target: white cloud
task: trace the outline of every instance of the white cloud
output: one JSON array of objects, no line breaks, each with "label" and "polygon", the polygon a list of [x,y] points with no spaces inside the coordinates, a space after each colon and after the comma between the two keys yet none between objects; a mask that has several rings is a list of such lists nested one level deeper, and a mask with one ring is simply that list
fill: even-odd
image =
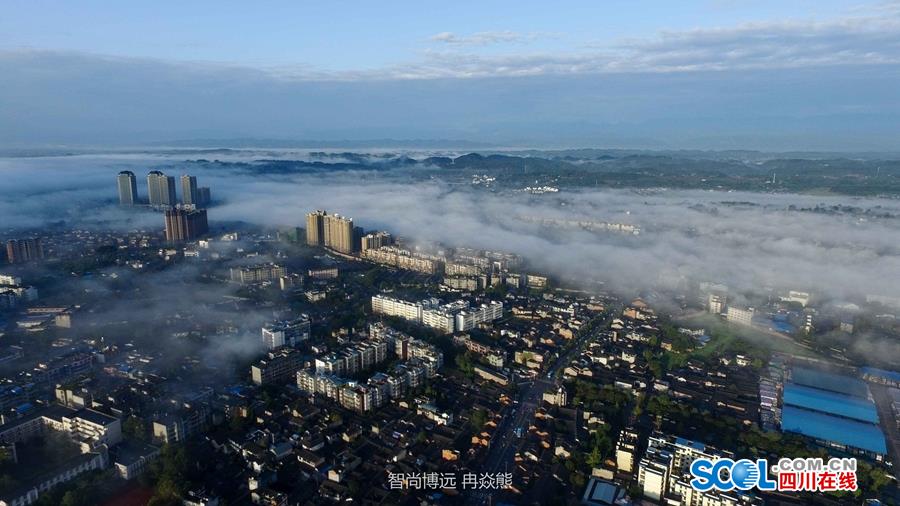
[{"label": "white cloud", "polygon": [[[900,2],[887,2],[852,11],[844,17],[826,21],[794,20],[750,23],[725,27],[660,32],[655,37],[627,39],[612,44],[572,46],[570,50],[524,49],[524,45],[542,38],[559,37],[546,32],[484,31],[463,35],[448,31],[435,34],[427,40],[444,48],[427,47],[418,59],[400,64],[378,68],[334,71],[298,64],[251,68],[220,62],[179,62],[185,71],[245,70],[244,75],[291,81],[421,80],[425,79],[607,74],[616,73],[650,73],[787,69],[832,66],[883,65],[900,63]],[[46,52],[76,60],[80,57],[99,57],[111,62],[125,60],[144,63],[148,60],[61,52]],[[0,51],[0,61],[38,55],[43,52],[29,49]],[[516,49],[505,48],[501,53],[499,48],[515,44]]]},{"label": "white cloud", "polygon": [[[807,21],[786,21],[746,24],[729,27],[660,32],[656,37],[625,40],[613,45],[588,46],[579,51],[559,52],[525,52],[485,55],[471,51],[426,51],[424,61],[391,69],[383,69],[386,75],[396,78],[470,78],[475,77],[590,74],[633,72],[675,72],[799,68],[820,66],[900,64],[900,14],[883,9],[878,15],[859,16],[823,22]],[[448,32],[432,38],[457,45],[476,46],[480,37],[458,37]]]},{"label": "white cloud", "polygon": [[508,31],[484,31],[474,33],[466,36],[458,35],[452,32],[442,32],[434,35],[429,38],[430,41],[453,45],[470,46],[484,46],[505,43],[526,43],[544,37],[549,37],[550,34],[537,32],[523,33]]}]

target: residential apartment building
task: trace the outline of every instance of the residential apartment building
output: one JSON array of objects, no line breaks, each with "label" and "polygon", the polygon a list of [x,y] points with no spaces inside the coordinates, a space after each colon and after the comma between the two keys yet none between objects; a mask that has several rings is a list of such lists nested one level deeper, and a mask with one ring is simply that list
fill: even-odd
[{"label": "residential apartment building", "polygon": [[295,347],[299,344],[309,339],[311,325],[309,317],[302,313],[299,317],[291,320],[285,320],[266,324],[261,330],[263,345],[269,350],[273,350],[284,346],[291,347]]},{"label": "residential apartment building", "polygon": [[254,384],[258,385],[283,383],[291,380],[303,366],[303,362],[300,353],[291,348],[282,348],[268,353],[267,356],[251,366],[251,378]]},{"label": "residential apartment building", "polygon": [[139,203],[138,199],[136,179],[135,174],[130,171],[120,171],[117,177],[117,185],[119,201],[119,204],[123,206],[133,206]]},{"label": "residential apartment building", "polygon": [[723,457],[731,457],[730,453],[718,451],[698,442],[660,434],[653,434],[648,440],[648,447],[638,466],[638,483],[644,497],[659,502],[675,503],[687,506],[746,506],[762,504],[762,499],[750,493],[737,490],[730,492],[721,492],[714,490],[699,492],[689,485],[693,475],[689,473],[690,464],[699,457],[713,460]]},{"label": "residential apartment building", "polygon": [[276,280],[285,275],[286,271],[284,267],[271,263],[258,265],[235,268],[230,268],[230,276],[231,280],[244,284],[249,284]]}]

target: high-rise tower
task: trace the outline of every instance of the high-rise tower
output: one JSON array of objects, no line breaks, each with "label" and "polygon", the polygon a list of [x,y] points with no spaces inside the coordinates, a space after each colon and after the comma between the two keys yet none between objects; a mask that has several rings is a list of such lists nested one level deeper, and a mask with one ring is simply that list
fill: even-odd
[{"label": "high-rise tower", "polygon": [[314,212],[308,213],[306,217],[306,230],[307,244],[310,245],[317,246],[324,245],[324,239],[325,235],[324,228],[325,216],[328,214],[322,210],[318,210]]},{"label": "high-rise tower", "polygon": [[130,171],[120,171],[117,177],[117,181],[119,201],[120,205],[127,206],[132,206],[138,203],[136,178],[134,173]]},{"label": "high-rise tower", "polygon": [[197,177],[188,175],[181,175],[182,203],[191,205],[200,206],[200,201],[197,184]]},{"label": "high-rise tower", "polygon": [[342,253],[350,254],[357,250],[363,233],[362,229],[354,227],[352,218],[348,218],[337,214],[329,214],[325,211],[319,210],[307,214],[307,225],[306,229],[307,245],[322,245]]},{"label": "high-rise tower", "polygon": [[159,206],[174,206],[176,203],[176,194],[174,177],[166,176],[160,171],[150,171],[147,176],[149,200],[150,205]]},{"label": "high-rise tower", "polygon": [[165,226],[166,240],[174,242],[179,241],[193,240],[207,233],[208,229],[207,214],[205,209],[190,209],[174,208],[165,211]]},{"label": "high-rise tower", "polygon": [[40,238],[30,238],[28,239],[14,239],[8,240],[6,246],[8,262],[12,264],[20,263],[24,263],[44,258],[44,252]]},{"label": "high-rise tower", "polygon": [[339,252],[348,254],[354,252],[354,228],[352,218],[347,218],[340,215],[335,214],[324,216],[324,242],[326,247],[329,247]]}]

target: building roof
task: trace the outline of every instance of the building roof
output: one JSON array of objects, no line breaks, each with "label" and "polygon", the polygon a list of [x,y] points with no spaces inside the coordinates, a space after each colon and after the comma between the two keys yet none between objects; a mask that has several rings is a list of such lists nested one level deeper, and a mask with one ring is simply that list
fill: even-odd
[{"label": "building roof", "polygon": [[143,458],[159,452],[159,448],[155,446],[137,441],[131,440],[127,440],[115,447],[115,463],[120,465],[129,466]]},{"label": "building roof", "polygon": [[82,409],[73,414],[74,416],[98,425],[108,425],[117,421],[118,419],[112,416],[90,409]]},{"label": "building roof", "polygon": [[60,420],[65,416],[70,416],[78,411],[61,405],[52,405],[41,409],[35,410],[28,414],[20,418],[12,420],[0,426],[0,433],[4,432],[13,428],[30,422],[37,418],[46,417],[56,420]]},{"label": "building roof", "polygon": [[591,478],[587,486],[582,499],[582,504],[593,506],[605,506],[618,504],[622,504],[625,497],[625,491],[620,487],[617,484],[596,478]]}]

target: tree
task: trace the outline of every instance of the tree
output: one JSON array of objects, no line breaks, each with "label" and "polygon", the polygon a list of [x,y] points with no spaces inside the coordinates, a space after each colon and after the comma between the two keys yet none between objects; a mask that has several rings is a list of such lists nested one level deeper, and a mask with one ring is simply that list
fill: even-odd
[{"label": "tree", "polygon": [[469,352],[465,352],[467,353],[457,354],[455,358],[455,362],[459,370],[468,376],[473,374],[474,369],[474,365],[471,357]]},{"label": "tree", "polygon": [[584,474],[580,472],[576,472],[571,474],[570,481],[573,486],[580,491],[581,488],[585,486],[586,478]]},{"label": "tree", "polygon": [[586,458],[586,463],[592,468],[598,466],[602,461],[602,457],[600,453],[599,447],[594,446],[591,451]]},{"label": "tree", "polygon": [[229,428],[234,431],[241,431],[247,427],[249,419],[243,417],[238,413],[234,413],[229,420]]},{"label": "tree", "polygon": [[157,496],[163,499],[173,499],[178,497],[182,493],[185,488],[182,484],[169,477],[164,477],[157,483],[156,490],[156,496]]},{"label": "tree", "polygon": [[486,423],[488,418],[488,414],[486,410],[482,409],[477,409],[479,410],[474,411],[471,417],[470,422],[475,430],[481,430]]},{"label": "tree", "polygon": [[142,441],[146,440],[148,435],[147,427],[143,420],[134,416],[129,416],[122,425],[122,430],[125,435],[132,438]]},{"label": "tree", "polygon": [[19,486],[19,482],[11,476],[7,474],[2,474],[4,475],[0,475],[0,490],[11,490]]},{"label": "tree", "polygon": [[627,487],[628,496],[633,500],[638,498],[643,495],[643,491],[641,487],[637,483],[633,483]]},{"label": "tree", "polygon": [[10,468],[14,467],[12,447],[10,446],[4,446],[0,448],[0,469]]},{"label": "tree", "polygon": [[91,503],[85,493],[85,491],[77,487],[76,489],[67,491],[63,496],[60,505],[63,506],[85,506]]},{"label": "tree", "polygon": [[147,506],[175,506],[180,503],[177,498],[167,497],[154,496],[147,502]]},{"label": "tree", "polygon": [[165,444],[161,449],[159,458],[152,463],[151,474],[155,481],[155,493],[149,504],[162,505],[175,504],[188,487],[187,474],[190,460],[184,445]]}]

